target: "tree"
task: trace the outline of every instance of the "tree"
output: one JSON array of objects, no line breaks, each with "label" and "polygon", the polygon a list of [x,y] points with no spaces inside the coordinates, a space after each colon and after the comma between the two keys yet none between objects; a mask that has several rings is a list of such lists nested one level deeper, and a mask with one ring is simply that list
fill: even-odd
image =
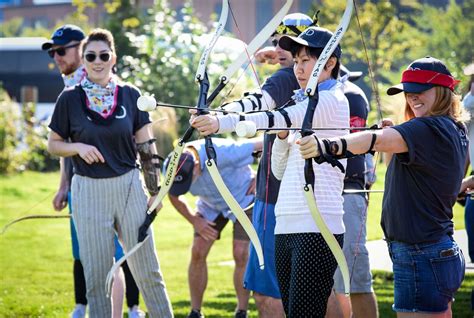
[{"label": "tree", "polygon": [[419,17],[415,19],[418,28],[421,32],[421,40],[423,45],[418,45],[415,49],[419,57],[430,55],[444,61],[455,77],[462,80],[467,86],[468,78],[462,73],[462,68],[474,61],[473,49],[474,45],[474,1],[470,0],[458,5],[455,0],[450,0],[448,7],[432,7],[425,4],[422,8]]},{"label": "tree", "polygon": [[[351,23],[341,42],[343,53],[342,59],[344,64],[353,65],[359,70],[365,70],[366,76],[368,72],[368,58],[374,76],[375,84],[375,94],[379,95],[380,88],[379,83],[392,83],[394,79],[392,71],[407,63],[409,54],[415,42],[410,36],[414,31],[412,26],[405,20],[398,7],[394,6],[389,0],[372,1],[368,0],[362,5],[356,3]],[[335,30],[345,8],[345,1],[336,1],[322,0],[314,9],[320,9],[319,22],[321,26],[330,30]],[[373,89],[368,76],[363,80]],[[364,42],[367,49],[367,56],[364,48]]]}]

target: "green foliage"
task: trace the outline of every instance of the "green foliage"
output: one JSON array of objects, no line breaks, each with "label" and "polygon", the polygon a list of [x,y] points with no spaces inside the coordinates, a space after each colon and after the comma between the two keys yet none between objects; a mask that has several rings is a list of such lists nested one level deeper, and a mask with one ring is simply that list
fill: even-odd
[{"label": "green foliage", "polygon": [[23,142],[26,149],[21,152],[25,162],[25,167],[27,170],[38,171],[52,171],[58,169],[59,165],[57,158],[51,156],[47,150],[47,142],[48,130],[46,124],[37,120],[34,116],[36,107],[35,103],[25,103],[22,108],[22,113],[23,123],[22,128]]},{"label": "green foliage", "polygon": [[[365,84],[373,91],[375,85],[375,94],[380,96],[381,84],[393,83],[392,70],[397,69],[408,61],[408,55],[415,42],[409,35],[415,31],[404,19],[397,6],[393,5],[390,0],[369,1],[357,5],[352,18],[351,23],[341,42],[343,53],[342,64],[355,65],[357,70],[364,70],[365,75],[369,75],[369,61],[374,79],[373,84],[369,76],[364,77]],[[334,31],[341,19],[345,6],[345,1],[338,1],[320,0],[321,5],[316,6],[312,10],[320,9],[319,20],[320,26]]]},{"label": "green foliage", "polygon": [[[170,8],[165,0],[159,0],[148,14],[143,25],[144,34],[136,35],[131,33],[127,34],[132,44],[139,51],[135,56],[129,55],[123,57],[123,69],[119,70],[120,75],[123,79],[131,81],[144,92],[155,93],[158,100],[179,104],[190,105],[195,104],[198,91],[197,86],[194,82],[194,73],[199,60],[202,43],[198,43],[199,36],[208,33],[208,29],[194,16],[192,7],[188,2],[180,12],[181,20],[177,17],[178,13]],[[181,111],[177,114],[183,114],[179,126],[184,128],[189,117],[186,111]]]},{"label": "green foliage", "polygon": [[20,118],[18,105],[12,101],[6,92],[0,87],[0,174],[6,174],[14,171],[18,162],[18,154],[16,150],[19,143],[17,138],[18,134],[18,128],[17,128]]},{"label": "green foliage", "polygon": [[137,48],[132,46],[127,36],[128,33],[133,34],[142,34],[142,18],[139,13],[139,9],[136,5],[132,5],[133,1],[127,0],[113,0],[105,2],[104,6],[109,14],[104,27],[109,30],[114,36],[116,48],[116,53],[118,58],[117,69],[123,69],[122,56],[135,56],[137,53]]},{"label": "green foliage", "polygon": [[457,4],[455,0],[450,0],[449,5],[445,8],[440,8],[424,5],[418,18],[415,18],[416,23],[419,30],[423,45],[417,46],[413,48],[419,58],[428,55],[444,60],[454,77],[463,80],[464,85],[468,84],[468,77],[464,75],[462,69],[474,60],[473,50],[474,46],[474,1],[464,1],[463,4]]}]

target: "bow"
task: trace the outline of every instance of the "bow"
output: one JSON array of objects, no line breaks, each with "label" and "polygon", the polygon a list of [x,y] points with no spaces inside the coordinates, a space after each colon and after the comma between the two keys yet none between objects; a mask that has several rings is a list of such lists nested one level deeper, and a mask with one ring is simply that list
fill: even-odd
[{"label": "bow", "polygon": [[21,217],[18,218],[11,221],[5,225],[0,233],[2,235],[6,232],[9,227],[14,224],[25,220],[36,219],[48,219],[71,218],[71,215],[40,215],[36,214],[34,215],[29,215]]},{"label": "bow", "polygon": [[[109,298],[115,271],[121,266],[121,264],[132,255],[149,239],[148,230],[157,215],[156,209],[168,192],[172,185],[177,171],[179,159],[184,149],[186,143],[191,137],[194,131],[194,128],[190,126],[185,132],[183,136],[179,141],[173,152],[161,186],[159,191],[155,198],[147,209],[145,219],[138,231],[138,237],[137,244],[120,259],[114,264],[108,273],[105,285],[107,295]],[[213,36],[206,46],[201,57],[196,75],[196,80],[198,80],[205,76],[205,69],[209,55],[223,30],[227,21],[228,11],[228,0],[223,0],[223,4],[219,21]],[[201,91],[200,93],[200,100],[201,98]]]},{"label": "bow", "polygon": [[[200,96],[198,104],[198,115],[207,112],[206,110],[218,94],[225,86],[228,82],[229,78],[238,70],[244,61],[252,55],[263,44],[280,22],[291,6],[293,0],[288,0],[285,4],[275,16],[270,21],[257,35],[251,42],[246,49],[229,67],[220,78],[220,82],[209,98],[207,98],[207,92],[209,85],[205,72],[205,68],[201,69],[204,74],[199,72],[199,68],[196,78],[200,86]],[[216,153],[210,136],[205,136],[205,146],[207,157],[206,166],[214,183],[222,197],[244,229],[249,237],[256,251],[260,268],[264,268],[263,250],[259,239],[254,227],[242,208],[232,195],[230,191],[224,182],[217,168],[216,161]]]},{"label": "bow", "polygon": [[[235,72],[241,67],[242,63],[262,45],[280,22],[291,6],[293,0],[288,0],[280,10],[249,44],[247,50],[241,53],[238,57],[226,70],[220,78],[220,82],[209,98],[207,98],[207,93],[209,88],[209,84],[205,70],[209,56],[220,35],[224,29],[227,20],[229,5],[228,0],[223,0],[221,14],[214,35],[206,46],[201,57],[196,74],[195,79],[200,85],[199,101],[197,108],[201,114],[206,111],[211,103],[219,93],[226,85]],[[156,216],[156,208],[162,201],[172,186],[178,167],[179,159],[187,143],[195,130],[190,125],[177,144],[173,151],[158,194],[147,210],[145,220],[139,229],[138,243],[119,260],[113,265],[107,276],[106,283],[107,296],[110,292],[115,271],[119,268],[121,264],[142,246],[148,237],[147,231]],[[220,175],[215,167],[215,152],[209,139],[206,143],[206,151],[208,155],[213,161],[213,167],[209,168],[216,171],[210,172],[211,176],[224,199],[246,231],[255,247],[259,256],[259,263],[263,268],[263,254],[258,237],[250,221],[239,205],[236,206],[232,200],[236,202],[221,179]],[[241,209],[243,213],[239,213]]]},{"label": "bow", "polygon": [[[326,63],[342,38],[348,27],[351,17],[353,8],[353,4],[352,0],[347,0],[346,8],[340,23],[336,31],[326,45],[318,59],[312,71],[311,77],[306,87],[305,94],[308,98],[308,104],[306,112],[300,132],[303,137],[313,134],[312,126],[313,118],[318,102],[319,97],[317,86],[319,77]],[[350,293],[350,277],[347,262],[343,252],[337,241],[325,223],[317,206],[317,203],[314,196],[313,187],[315,181],[315,177],[311,158],[305,160],[304,175],[306,184],[303,186],[304,195],[313,218],[324,239],[327,243],[337,262],[343,277],[346,295]]]}]

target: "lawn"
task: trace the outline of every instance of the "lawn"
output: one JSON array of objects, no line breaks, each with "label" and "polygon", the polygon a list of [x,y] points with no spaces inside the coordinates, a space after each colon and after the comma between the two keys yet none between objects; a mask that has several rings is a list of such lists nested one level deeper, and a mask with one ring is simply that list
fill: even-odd
[{"label": "lawn", "polygon": [[[69,225],[67,219],[48,219],[44,220],[28,220],[14,225],[4,234],[0,236],[0,317],[66,317],[73,307],[72,262],[70,243]],[[176,317],[184,317],[189,310],[189,295],[187,285],[187,267],[192,236],[192,227],[165,201],[165,208],[161,211],[154,224],[156,246]],[[58,173],[40,173],[26,172],[21,174],[10,176],[0,176],[0,228],[14,218],[30,214],[58,214],[51,208],[51,201],[58,183],[59,177]],[[210,277],[203,308],[207,317],[231,317],[235,306],[235,299],[232,284],[232,267],[228,261],[232,260],[231,245],[231,230],[226,229],[221,240],[216,243],[208,259]],[[395,317],[390,308],[393,298],[393,285],[391,273],[376,271],[374,275],[374,285],[380,308],[380,317]],[[464,282],[462,289],[458,292],[454,306],[454,317],[473,317],[470,307],[470,292],[474,285],[474,275],[470,275]],[[368,230],[370,239],[380,239],[382,234],[379,226],[381,194],[372,194],[369,211]],[[455,213],[456,228],[464,228],[462,208],[457,207]],[[379,179],[374,189],[383,189],[383,165],[379,165],[378,170]],[[251,300],[250,317],[257,317],[255,307]]]}]

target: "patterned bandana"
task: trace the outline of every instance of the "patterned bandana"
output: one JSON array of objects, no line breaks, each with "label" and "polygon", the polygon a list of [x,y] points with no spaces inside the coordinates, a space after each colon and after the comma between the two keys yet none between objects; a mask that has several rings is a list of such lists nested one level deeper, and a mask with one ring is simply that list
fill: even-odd
[{"label": "patterned bandana", "polygon": [[100,114],[104,119],[111,115],[114,111],[116,107],[117,103],[117,90],[118,92],[117,78],[113,75],[105,87],[104,87],[91,81],[86,77],[80,82],[81,86],[85,92],[87,97],[86,99],[87,107],[92,110]]},{"label": "patterned bandana", "polygon": [[83,65],[82,65],[72,73],[68,75],[66,75],[62,74],[63,81],[65,86],[65,88],[69,88],[79,84],[86,75],[86,71]]}]

